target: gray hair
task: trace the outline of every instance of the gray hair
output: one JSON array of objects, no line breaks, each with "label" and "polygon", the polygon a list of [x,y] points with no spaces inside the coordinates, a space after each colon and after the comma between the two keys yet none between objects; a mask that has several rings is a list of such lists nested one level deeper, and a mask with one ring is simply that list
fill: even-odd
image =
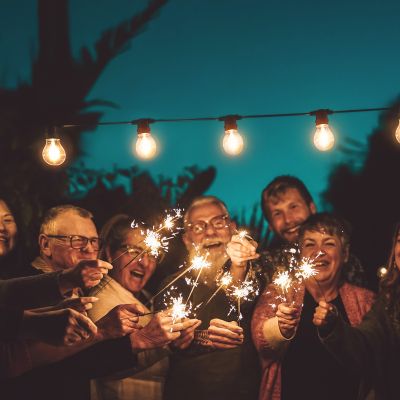
[{"label": "gray hair", "polygon": [[189,222],[189,217],[190,213],[195,207],[202,206],[208,204],[216,205],[221,207],[226,214],[229,215],[229,213],[226,205],[223,201],[218,198],[214,196],[199,196],[195,198],[194,198],[190,204],[185,212],[184,217],[184,226],[186,227]]},{"label": "gray hair", "polygon": [[93,220],[93,214],[87,210],[73,205],[68,204],[66,205],[62,205],[54,207],[48,210],[44,215],[40,229],[40,234],[45,234],[54,233],[55,221],[60,215],[66,212],[73,212],[79,216],[85,218]]}]

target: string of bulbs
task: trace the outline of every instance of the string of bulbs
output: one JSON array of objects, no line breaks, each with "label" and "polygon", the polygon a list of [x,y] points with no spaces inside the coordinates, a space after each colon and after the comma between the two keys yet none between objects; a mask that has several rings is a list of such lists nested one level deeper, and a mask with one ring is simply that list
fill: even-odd
[{"label": "string of bulbs", "polygon": [[[313,137],[314,146],[320,151],[327,151],[332,149],[335,143],[335,137],[329,125],[328,116],[332,114],[347,113],[381,111],[389,110],[389,108],[366,108],[362,109],[354,109],[340,110],[320,109],[308,112],[291,113],[271,114],[239,115],[235,114],[218,117],[173,118],[169,119],[154,119],[146,118],[129,121],[101,122],[97,123],[96,126],[107,125],[137,125],[137,139],[135,145],[135,152],[138,158],[145,160],[153,159],[157,152],[157,145],[155,140],[151,133],[150,125],[159,122],[183,122],[206,121],[220,121],[224,122],[224,134],[222,142],[223,149],[225,153],[231,156],[237,156],[243,151],[244,143],[242,135],[239,133],[237,121],[243,119],[282,117],[309,116],[315,116],[315,123],[316,127]],[[43,149],[42,156],[45,162],[52,166],[58,166],[63,164],[66,159],[66,153],[59,138],[46,138],[46,143]],[[400,144],[400,120],[395,133],[395,138]],[[81,124],[65,124],[60,128],[85,127]]]}]

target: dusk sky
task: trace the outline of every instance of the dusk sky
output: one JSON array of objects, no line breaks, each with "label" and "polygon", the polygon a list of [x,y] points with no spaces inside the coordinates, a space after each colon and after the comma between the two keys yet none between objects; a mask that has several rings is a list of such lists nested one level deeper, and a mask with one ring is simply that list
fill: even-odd
[{"label": "dusk sky", "polygon": [[[351,0],[330,2],[301,0],[272,1],[262,0],[170,0],[142,34],[132,40],[130,48],[111,62],[96,84],[88,99],[103,99],[117,103],[119,109],[103,108],[103,121],[122,121],[145,117],[166,118],[305,112],[321,108],[340,109],[386,107],[399,95],[400,81],[399,67],[400,3],[396,1]],[[99,127],[96,131],[82,135],[84,161],[88,167],[110,169],[115,164],[122,168],[136,165],[156,176],[160,174],[174,178],[187,166],[216,167],[217,177],[209,191],[226,201],[231,211],[237,212],[258,202],[262,188],[276,175],[293,174],[303,179],[319,204],[319,195],[326,188],[327,178],[334,165],[345,158],[339,147],[348,137],[366,145],[368,136],[377,125],[379,113],[337,114],[330,117],[330,124],[336,135],[337,145],[330,153],[319,152],[313,147],[312,138],[315,122],[313,117],[270,118],[239,121],[239,130],[245,136],[246,146],[241,156],[233,158],[224,155],[220,145],[223,132],[223,122],[159,123],[152,125],[152,132],[159,142],[159,156],[151,161],[139,161],[132,153],[132,144],[136,138],[136,128],[132,126]],[[2,0],[0,32],[0,77],[2,86],[13,87],[19,81],[30,81],[30,62],[37,48],[37,6],[34,0]],[[72,45],[76,55],[81,45],[92,44],[104,30],[131,16],[146,4],[146,0],[70,0],[70,19]]]}]

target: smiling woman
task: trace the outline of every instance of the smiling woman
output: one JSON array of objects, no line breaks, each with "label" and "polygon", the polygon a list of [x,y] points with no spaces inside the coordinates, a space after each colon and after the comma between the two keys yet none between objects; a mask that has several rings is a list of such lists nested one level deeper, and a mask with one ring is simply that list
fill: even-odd
[{"label": "smiling woman", "polygon": [[359,384],[359,378],[342,367],[323,347],[319,340],[317,330],[313,324],[314,311],[320,300],[329,301],[338,316],[352,325],[360,323],[362,317],[370,308],[374,297],[372,292],[347,283],[342,279],[342,272],[349,255],[349,226],[341,219],[329,213],[312,214],[299,228],[299,240],[301,256],[309,260],[316,271],[315,275],[302,282],[293,302],[279,304],[276,309],[272,307],[278,297],[277,289],[272,285],[267,286],[257,305],[253,315],[252,328],[253,339],[260,354],[263,372],[263,378],[260,390],[260,399],[280,398],[291,399],[305,398],[310,399],[354,399],[357,395]]},{"label": "smiling woman", "polygon": [[[145,227],[131,228],[132,219],[127,215],[121,214],[113,217],[105,224],[100,234],[103,241],[103,246],[99,257],[113,264],[113,268],[110,272],[109,276],[105,276],[101,283],[92,290],[91,295],[96,296],[99,300],[89,312],[90,319],[97,321],[116,305],[121,304],[139,304],[144,308],[146,313],[153,309],[149,300],[151,296],[145,289],[146,284],[155,271],[157,264],[161,261],[161,257],[156,257],[147,252],[144,243],[144,233]],[[139,374],[132,375],[132,371],[128,372],[122,379],[109,378],[97,379],[93,386],[93,399],[112,400],[130,398],[150,399],[154,400],[161,399],[163,382],[168,363],[165,348],[143,351],[139,357],[139,367],[144,368]],[[152,315],[145,315],[139,318],[139,323],[143,326],[149,324]]]}]

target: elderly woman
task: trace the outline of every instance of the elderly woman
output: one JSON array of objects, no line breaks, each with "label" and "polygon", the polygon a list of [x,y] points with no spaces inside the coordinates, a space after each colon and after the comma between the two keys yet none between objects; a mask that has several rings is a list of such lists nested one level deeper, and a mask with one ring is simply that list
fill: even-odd
[{"label": "elderly woman", "polygon": [[341,273],[349,255],[349,234],[346,223],[329,213],[313,214],[301,227],[299,234],[300,256],[312,261],[316,276],[300,281],[292,302],[279,302],[280,294],[278,288],[273,284],[268,285],[258,302],[252,319],[252,333],[254,342],[259,352],[263,373],[259,399],[354,399],[358,393],[359,379],[355,374],[348,373],[329,353],[320,342],[317,330],[312,322],[314,311],[320,301],[324,299],[331,304],[342,318],[353,326],[360,323],[364,314],[370,309],[374,297],[372,292],[349,284],[343,281]]},{"label": "elderly woman", "polygon": [[400,340],[400,223],[396,228],[388,264],[387,273],[380,284],[380,295],[370,311],[359,326],[353,328],[342,318],[336,312],[335,306],[329,301],[321,301],[315,311],[314,318],[314,323],[318,328],[322,341],[330,353],[350,369],[359,371],[362,377],[362,389],[359,394],[358,399],[394,400],[399,398],[399,388],[398,384],[399,370]]},{"label": "elderly woman", "polygon": [[[88,313],[94,322],[102,317],[117,304],[138,304],[144,309],[146,313],[151,311],[151,295],[145,290],[145,286],[155,271],[157,264],[161,261],[161,257],[156,257],[150,253],[143,242],[145,227],[131,228],[131,218],[126,215],[116,215],[105,224],[100,235],[104,242],[100,257],[112,263],[113,268],[100,284],[92,290],[91,295],[99,298],[99,300]],[[135,398],[156,400],[161,399],[164,379],[167,370],[169,349],[161,347],[141,352],[138,357],[139,368],[143,370],[132,375],[134,371],[126,372],[123,379],[107,378],[96,381],[94,392],[98,399],[118,399]],[[185,347],[189,345],[193,337],[194,330],[200,322],[196,320],[186,320],[187,329],[183,330],[179,339],[171,344],[178,347]],[[139,324],[148,327],[156,317],[152,315],[145,315],[139,318]],[[156,318],[161,318],[162,313],[158,313]]]}]

